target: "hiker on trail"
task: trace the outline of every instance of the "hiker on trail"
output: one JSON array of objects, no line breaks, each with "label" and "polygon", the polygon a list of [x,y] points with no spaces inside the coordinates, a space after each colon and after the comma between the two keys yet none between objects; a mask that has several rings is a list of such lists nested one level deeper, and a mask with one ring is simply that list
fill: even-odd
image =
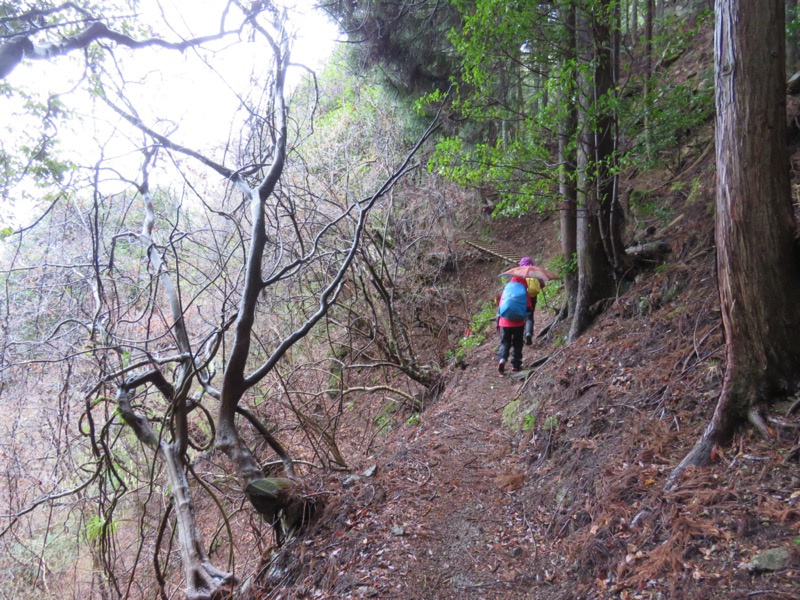
[{"label": "hiker on trail", "polygon": [[[532,338],[534,330],[534,313],[538,295],[546,284],[543,280],[536,278],[526,278],[527,289],[531,300],[531,308],[526,316],[524,330],[524,344],[530,346],[532,343]],[[534,264],[530,257],[525,256],[520,261],[518,266],[533,266]]]},{"label": "hiker on trail", "polygon": [[498,304],[498,330],[500,334],[500,344],[498,352],[498,371],[502,374],[505,370],[505,366],[511,353],[511,372],[517,372],[521,370],[522,362],[523,340],[524,331],[528,314],[532,320],[532,313],[533,309],[525,278],[514,276],[504,288]]}]

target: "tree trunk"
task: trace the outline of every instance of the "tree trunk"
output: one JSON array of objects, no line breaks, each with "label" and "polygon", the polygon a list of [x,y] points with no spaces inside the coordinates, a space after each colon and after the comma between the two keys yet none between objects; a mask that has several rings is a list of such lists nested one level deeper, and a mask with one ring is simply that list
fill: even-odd
[{"label": "tree trunk", "polygon": [[[625,252],[621,237],[622,233],[622,211],[617,199],[615,158],[616,138],[616,120],[613,110],[605,110],[598,117],[594,133],[594,149],[593,160],[597,183],[596,188],[600,213],[600,230],[606,254],[615,272],[619,272],[624,268]],[[617,8],[608,1],[604,1],[599,9],[592,16],[592,34],[595,60],[594,83],[594,100],[601,101],[614,93],[616,74],[615,70],[619,28]]]},{"label": "tree trunk", "polygon": [[[572,92],[562,93],[561,101],[567,104],[566,116],[560,124],[558,139],[558,155],[561,166],[559,177],[560,217],[560,228],[563,258],[569,266],[577,252],[577,210],[576,157],[572,144],[577,128],[577,111]],[[577,273],[571,268],[564,276],[565,296],[564,304],[558,316],[558,321],[574,314],[577,292]],[[566,46],[568,49],[564,56],[563,69],[574,62],[576,46],[576,15],[574,6],[570,6],[566,14],[565,24],[568,38]]]},{"label": "tree trunk", "polygon": [[[573,341],[586,330],[594,317],[597,302],[610,296],[613,292],[613,280],[600,229],[600,202],[599,187],[601,183],[597,167],[599,155],[597,124],[591,121],[586,112],[582,112],[580,119],[580,138],[578,152],[578,175],[577,244],[578,276],[575,307],[568,340]],[[595,61],[595,44],[592,24],[586,13],[581,11],[578,20],[578,54],[584,63]],[[597,99],[595,74],[581,78],[582,106],[590,106]]]},{"label": "tree trunk", "polygon": [[[785,75],[787,78],[798,71],[798,57],[800,53],[798,46],[800,43],[800,37],[796,31],[787,36],[787,41],[785,67]],[[785,6],[787,19],[794,18],[798,15],[795,11],[800,4],[800,1],[796,0],[785,0]]]},{"label": "tree trunk", "polygon": [[652,53],[654,6],[654,0],[646,0],[647,4],[646,6],[644,30],[645,43],[644,52],[645,63],[644,70],[644,98],[645,102],[644,125],[644,136],[646,153],[648,160],[652,160],[652,152],[650,138],[649,109],[651,89],[651,81],[653,74]]},{"label": "tree trunk", "polygon": [[134,383],[131,387],[124,385],[118,389],[116,400],[119,413],[127,425],[131,427],[140,442],[156,450],[165,463],[170,492],[173,499],[177,520],[179,547],[186,583],[185,597],[189,600],[208,600],[217,597],[222,587],[234,581],[233,575],[219,570],[211,564],[203,548],[200,532],[195,519],[194,508],[184,468],[184,462],[179,443],[171,444],[162,439],[154,432],[145,418],[134,411],[130,404],[136,389]]},{"label": "tree trunk", "polygon": [[716,212],[717,273],[726,346],[726,369],[722,389],[713,417],[700,440],[670,478],[670,485],[685,466],[706,464],[714,445],[727,442],[736,426],[744,422],[750,410],[768,402],[773,396],[784,392],[800,372],[800,347],[795,340],[800,320],[800,287],[798,251],[794,236],[795,224],[789,186],[789,165],[786,141],[786,109],[784,87],[784,37],[774,33],[784,31],[784,0],[767,0],[757,3],[734,0],[716,0],[715,48],[717,197]]}]

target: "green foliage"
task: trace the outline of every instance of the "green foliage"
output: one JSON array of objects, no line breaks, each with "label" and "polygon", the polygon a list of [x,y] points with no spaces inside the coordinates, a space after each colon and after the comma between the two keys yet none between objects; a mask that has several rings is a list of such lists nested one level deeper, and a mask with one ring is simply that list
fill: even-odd
[{"label": "green foliage", "polygon": [[[439,142],[429,168],[465,186],[490,186],[500,197],[493,216],[518,216],[532,211],[545,212],[554,209],[558,179],[568,167],[557,159],[556,133],[573,110],[572,103],[578,96],[578,81],[591,81],[597,62],[575,60],[567,43],[572,29],[564,20],[569,3],[561,2],[516,5],[500,0],[454,0],[462,14],[463,26],[451,33],[451,39],[462,60],[460,78],[454,81],[449,98],[450,106],[464,118],[466,124]],[[583,105],[585,125],[590,128],[616,108],[616,89]],[[614,3],[599,3],[585,9],[599,18],[611,19],[610,13],[600,17],[602,8],[609,8]],[[576,140],[573,132],[566,144],[567,151],[575,150]],[[432,102],[441,102],[441,92],[436,92],[427,99]],[[600,165],[590,165],[588,170],[595,169]]]},{"label": "green foliage", "polygon": [[555,431],[558,427],[559,421],[557,415],[549,416],[545,421],[543,425],[543,429],[550,432]]},{"label": "green foliage", "polygon": [[422,0],[414,3],[370,2],[336,2],[325,5],[325,10],[335,18],[344,31],[357,32],[359,43],[348,46],[349,69],[358,72],[368,69],[379,77],[382,85],[400,95],[408,95],[422,93],[441,87],[446,87],[448,75],[456,70],[452,49],[446,32],[459,25],[459,13],[450,3],[433,0]]},{"label": "green foliage", "polygon": [[480,311],[471,318],[467,335],[461,338],[458,343],[458,347],[448,352],[445,357],[446,360],[455,360],[456,363],[462,363],[467,353],[477,348],[485,341],[488,326],[495,321],[497,309],[492,301],[487,301],[482,304]]},{"label": "green foliage", "polygon": [[[790,61],[792,57],[788,50],[792,48],[796,48],[800,47],[800,7],[793,2],[791,6],[787,6],[786,13],[786,35],[787,61]],[[789,69],[789,74],[792,75],[796,70],[796,65],[790,64],[786,64]]]},{"label": "green foliage", "polygon": [[343,66],[341,57],[337,55],[320,76],[318,86],[326,91],[316,106],[317,88],[309,81],[295,93],[294,105],[298,107],[307,106],[308,114],[295,117],[301,121],[310,122],[312,105],[316,110],[313,134],[305,137],[298,148],[311,176],[311,184],[327,190],[333,196],[346,199],[352,195],[360,196],[380,186],[387,170],[392,168],[397,157],[401,155],[416,141],[427,126],[429,120],[414,112],[410,102],[386,87],[378,76],[357,77]]},{"label": "green foliage", "polygon": [[378,433],[383,434],[388,433],[394,426],[394,417],[401,407],[399,403],[395,401],[389,401],[384,407],[379,414],[374,417],[373,421],[377,428]]},{"label": "green foliage", "polygon": [[693,178],[690,189],[689,193],[686,199],[686,204],[688,205],[692,204],[699,198],[702,191],[702,186],[699,178]]},{"label": "green foliage", "polygon": [[518,423],[518,413],[521,402],[520,398],[516,398],[510,402],[504,407],[502,415],[502,423],[507,427],[513,430],[516,430]]},{"label": "green foliage", "polygon": [[409,425],[418,425],[421,421],[421,417],[419,413],[415,413],[409,417],[405,422]]},{"label": "green foliage", "polygon": [[557,310],[562,303],[565,290],[563,283],[563,279],[568,276],[577,274],[577,255],[575,253],[567,260],[562,254],[552,258],[547,264],[547,269],[560,275],[562,279],[549,281],[542,289],[537,299],[537,306],[549,309]]},{"label": "green foliage", "polygon": [[563,278],[569,275],[576,275],[578,271],[577,257],[577,253],[574,253],[568,258],[562,255],[556,256],[550,259],[547,265],[547,269],[558,274]]},{"label": "green foliage", "polygon": [[[455,81],[448,101],[469,124],[439,141],[428,168],[465,186],[491,186],[500,196],[494,216],[517,216],[532,211],[552,210],[555,185],[564,167],[555,157],[555,133],[571,109],[565,99],[578,97],[577,82],[591,80],[596,64],[565,58],[552,48],[567,36],[567,29],[557,16],[563,14],[559,3],[528,6],[510,16],[508,4],[499,0],[455,1],[463,16],[464,26],[450,36],[462,59],[462,79]],[[609,157],[607,165],[589,164],[586,171],[626,167],[649,168],[657,165],[677,143],[687,138],[714,115],[713,86],[710,69],[700,81],[676,82],[656,76],[649,83],[647,97],[615,88],[582,107],[585,126],[592,129],[610,114],[618,115],[620,137],[631,142],[622,155]],[[707,25],[709,12],[692,22],[678,22],[674,16],[658,28],[665,33],[653,41],[654,50],[662,61],[672,61],[696,42],[699,31]],[[443,92],[435,91],[419,104],[443,102]],[[644,87],[642,82],[630,81],[628,88]],[[575,150],[575,137],[567,142],[567,150]],[[546,38],[553,41],[553,46],[540,42]]]},{"label": "green foliage", "polygon": [[539,404],[535,399],[524,403],[519,396],[504,406],[502,417],[502,423],[514,432],[520,431],[529,431],[535,428],[536,419],[535,413],[538,409]]},{"label": "green foliage", "polygon": [[[683,83],[669,79],[670,73],[653,75],[647,87],[648,94],[623,94],[617,106],[620,122],[620,132],[630,140],[628,151],[623,160],[623,164],[645,169],[661,165],[666,156],[712,118],[715,112],[714,97],[713,70],[710,65],[698,80],[691,78]],[[653,40],[654,52],[661,57],[661,62],[668,62],[684,53],[696,42],[701,31],[708,26],[714,14],[706,10],[693,22],[681,22],[674,16],[658,27],[663,33]],[[629,83],[644,89],[644,81]]]},{"label": "green foliage", "polygon": [[92,543],[99,539],[102,536],[109,534],[116,534],[118,525],[115,521],[110,521],[104,517],[98,516],[94,516],[87,521],[84,528],[87,541]]},{"label": "green foliage", "polygon": [[670,220],[672,213],[671,209],[663,198],[659,196],[648,194],[634,190],[629,197],[630,210],[634,217],[641,220],[650,220],[654,219],[662,223],[666,223]]},{"label": "green foliage", "polygon": [[483,303],[483,304],[479,312],[472,316],[470,327],[473,333],[484,333],[489,325],[494,322],[496,315],[496,308],[491,300]]},{"label": "green foliage", "polygon": [[535,415],[531,414],[532,413],[528,413],[524,415],[521,426],[522,431],[527,431],[533,429],[536,420]]},{"label": "green foliage", "polygon": [[627,129],[635,141],[626,157],[625,163],[644,169],[660,165],[665,152],[672,150],[700,127],[711,119],[715,111],[713,87],[709,72],[705,80],[699,84],[678,84],[660,81],[655,77],[651,83],[652,92],[645,97],[633,97],[620,111],[623,127]]}]

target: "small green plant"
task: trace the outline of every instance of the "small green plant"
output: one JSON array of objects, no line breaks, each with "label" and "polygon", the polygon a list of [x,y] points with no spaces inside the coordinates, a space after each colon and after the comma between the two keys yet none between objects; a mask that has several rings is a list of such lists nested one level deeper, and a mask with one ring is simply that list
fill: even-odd
[{"label": "small green plant", "polygon": [[89,542],[93,542],[99,538],[105,532],[115,534],[117,530],[117,523],[113,521],[108,522],[104,517],[94,516],[86,522],[85,529],[86,537]]},{"label": "small green plant", "polygon": [[573,253],[568,259],[561,255],[555,257],[548,262],[547,269],[555,272],[563,277],[570,274],[577,274],[578,269],[577,262],[577,253]]},{"label": "small green plant", "polygon": [[671,210],[663,198],[640,192],[635,192],[630,195],[630,205],[632,213],[637,219],[642,220],[658,219],[663,222],[667,222],[671,216]]},{"label": "small green plant", "polygon": [[515,398],[504,407],[502,415],[502,423],[511,430],[516,430],[519,422],[518,419],[518,413],[520,406],[520,398]]},{"label": "small green plant", "polygon": [[533,429],[536,420],[534,415],[530,413],[526,413],[524,417],[520,428],[524,431],[528,431]]},{"label": "small green plant", "polygon": [[473,333],[482,334],[485,332],[490,323],[494,322],[497,313],[497,309],[492,301],[485,301],[481,307],[480,311],[473,316],[470,324],[470,328]]},{"label": "small green plant", "polygon": [[554,415],[547,418],[544,423],[543,428],[546,431],[555,431],[558,427],[558,417]]},{"label": "small green plant", "polygon": [[567,337],[563,334],[557,334],[554,339],[553,344],[554,346],[558,348],[566,346],[567,341]]},{"label": "small green plant", "polygon": [[478,313],[471,318],[467,333],[458,341],[458,347],[447,352],[444,358],[449,361],[453,360],[458,364],[463,363],[467,352],[475,349],[486,340],[486,331],[490,323],[494,322],[496,315],[496,308],[491,301],[485,301]]},{"label": "small green plant", "polygon": [[465,337],[460,340],[459,345],[459,350],[462,354],[462,360],[464,351],[469,350],[473,350],[479,346],[485,339],[485,336],[479,335],[470,335],[469,337]]},{"label": "small green plant", "polygon": [[413,413],[405,422],[409,425],[416,425],[420,423],[421,422],[421,418],[419,413]]},{"label": "small green plant", "polygon": [[388,433],[394,427],[394,416],[400,408],[400,404],[395,401],[389,401],[379,414],[375,416],[373,420],[377,427],[379,433]]},{"label": "small green plant", "polygon": [[537,298],[537,306],[541,309],[548,309],[557,312],[562,303],[564,290],[564,286],[556,281],[549,281],[545,287],[543,287]]},{"label": "small green plant", "polygon": [[393,425],[393,421],[391,415],[381,414],[374,418],[374,421],[377,427],[379,433],[387,433],[391,430]]},{"label": "small green plant", "polygon": [[684,313],[685,313],[686,309],[686,306],[678,306],[667,314],[667,318],[674,318],[679,316]]},{"label": "small green plant", "polygon": [[639,312],[639,316],[645,316],[650,313],[651,309],[651,304],[649,300],[646,296],[642,296],[639,300],[639,306],[638,304]]},{"label": "small green plant", "polygon": [[699,178],[694,178],[691,183],[690,190],[686,200],[686,205],[692,204],[696,201],[700,194],[702,190],[702,186]]},{"label": "small green plant", "polygon": [[682,181],[679,180],[672,183],[669,188],[670,192],[682,192],[686,184]]}]

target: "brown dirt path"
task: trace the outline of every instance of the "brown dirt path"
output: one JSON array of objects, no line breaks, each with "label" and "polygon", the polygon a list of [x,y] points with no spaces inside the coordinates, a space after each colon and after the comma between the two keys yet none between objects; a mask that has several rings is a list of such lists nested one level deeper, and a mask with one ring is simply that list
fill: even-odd
[{"label": "brown dirt path", "polygon": [[[800,414],[773,420],[777,436],[766,442],[743,430],[708,468],[688,472],[676,490],[665,494],[662,483],[700,434],[712,410],[721,384],[723,343],[713,277],[712,227],[701,202],[680,208],[695,211],[685,222],[705,225],[673,234],[673,263],[643,274],[599,317],[587,334],[569,346],[561,344],[566,324],[559,325],[551,340],[538,340],[524,350],[525,366],[552,353],[526,384],[496,372],[494,332],[477,349],[466,354],[464,368],[449,367],[444,394],[423,411],[417,423],[406,421],[411,413],[395,415],[393,428],[351,451],[353,474],[322,474],[312,490],[328,498],[323,515],[265,566],[271,572],[254,598],[525,599],[663,599],[800,598],[800,477],[795,460],[785,460],[800,431]],[[464,290],[483,290],[472,299],[493,297],[500,265],[477,256],[465,271]],[[538,418],[531,432],[504,425],[504,408],[516,398]],[[753,572],[746,566],[761,552],[775,548],[787,550],[790,560],[775,572]],[[532,224],[514,220],[502,240],[521,239]],[[541,330],[553,313],[538,306],[536,332]]]},{"label": "brown dirt path", "polygon": [[[325,580],[307,580],[309,597],[314,597],[313,588],[332,586],[338,597],[425,598],[543,598],[541,591],[551,573],[533,570],[538,551],[531,512],[537,509],[517,493],[525,485],[529,468],[527,457],[514,451],[516,434],[502,423],[503,408],[519,394],[524,381],[497,373],[495,360],[496,342],[493,335],[469,357],[467,368],[453,373],[444,396],[425,412],[418,424],[404,424],[390,434],[374,477],[360,477],[331,510],[342,510],[347,516],[339,521],[343,528],[316,558],[330,562]],[[536,345],[525,348],[525,364],[529,364],[539,353]],[[310,535],[305,543],[308,550],[317,545]]]}]

